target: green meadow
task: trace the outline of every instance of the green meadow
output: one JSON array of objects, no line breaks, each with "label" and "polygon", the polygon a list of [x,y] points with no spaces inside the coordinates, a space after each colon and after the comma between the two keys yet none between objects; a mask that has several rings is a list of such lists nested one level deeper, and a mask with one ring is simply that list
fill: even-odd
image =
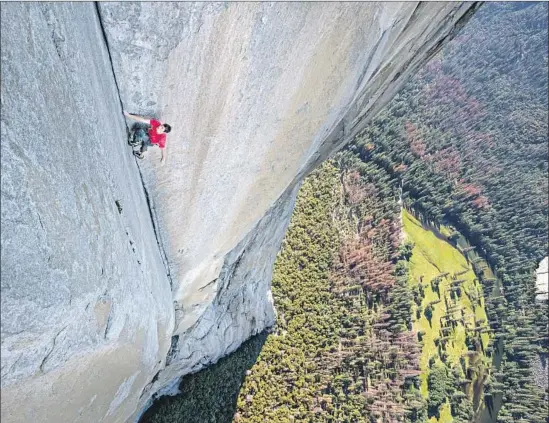
[{"label": "green meadow", "polygon": [[[411,241],[414,245],[410,262],[410,285],[414,294],[413,317],[413,328],[418,332],[422,342],[421,366],[421,393],[425,398],[429,398],[429,389],[428,380],[432,367],[443,365],[461,381],[462,390],[473,401],[474,388],[485,375],[485,370],[488,366],[488,360],[483,351],[488,345],[490,337],[486,327],[487,318],[484,306],[482,290],[470,265],[462,253],[446,240],[451,231],[444,227],[436,229],[426,227],[407,210],[403,210],[403,228],[407,241]],[[439,407],[439,418],[432,416],[430,422],[452,422],[449,399]]]}]

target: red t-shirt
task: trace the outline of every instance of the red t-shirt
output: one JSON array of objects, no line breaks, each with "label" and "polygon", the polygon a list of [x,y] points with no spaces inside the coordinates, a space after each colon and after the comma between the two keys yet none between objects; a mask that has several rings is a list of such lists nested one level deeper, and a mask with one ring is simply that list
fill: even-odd
[{"label": "red t-shirt", "polygon": [[150,142],[153,144],[157,144],[161,149],[165,148],[166,140],[166,134],[164,133],[158,134],[156,131],[157,128],[163,124],[155,119],[151,119],[150,122],[151,128],[148,133],[149,135]]}]

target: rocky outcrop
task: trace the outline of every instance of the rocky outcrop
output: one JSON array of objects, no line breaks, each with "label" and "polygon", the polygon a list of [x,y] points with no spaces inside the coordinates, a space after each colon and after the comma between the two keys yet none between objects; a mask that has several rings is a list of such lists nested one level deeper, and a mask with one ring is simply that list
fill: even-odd
[{"label": "rocky outcrop", "polygon": [[[549,287],[549,277],[548,273],[549,269],[549,257],[546,257],[540,261],[538,268],[536,270],[536,301],[547,304]],[[543,352],[538,354],[537,360],[534,360],[532,371],[533,370],[534,379],[537,385],[545,389],[547,389],[549,385],[549,375],[548,356],[548,352]],[[549,331],[549,328],[546,328],[546,332]]]},{"label": "rocky outcrop", "polygon": [[[153,393],[166,388],[182,374],[194,371],[236,349],[242,341],[274,323],[274,314],[269,287],[272,265],[284,233],[301,179],[327,156],[354,137],[412,73],[449,38],[465,20],[472,3],[114,3],[6,3],[2,5],[2,145],[2,421],[83,421],[123,422],[136,416]],[[161,167],[155,150],[137,166],[127,144],[121,106],[132,112],[161,117],[175,128],[169,138],[167,163]]]},{"label": "rocky outcrop", "polygon": [[536,287],[537,291],[536,298],[537,301],[547,301],[549,297],[548,295],[549,289],[549,257],[545,257],[539,264],[538,268],[536,271]]}]

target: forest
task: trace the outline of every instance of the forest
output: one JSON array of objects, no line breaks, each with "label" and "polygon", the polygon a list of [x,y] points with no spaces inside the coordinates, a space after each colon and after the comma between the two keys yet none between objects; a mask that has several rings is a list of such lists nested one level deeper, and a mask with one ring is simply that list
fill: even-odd
[{"label": "forest", "polygon": [[[421,350],[411,319],[412,295],[408,280],[408,263],[412,247],[400,240],[400,209],[395,192],[390,196],[365,181],[357,170],[343,169],[337,162],[327,162],[305,181],[298,196],[295,211],[276,263],[273,278],[273,293],[277,309],[277,323],[267,338],[253,366],[232,381],[239,389],[218,389],[213,378],[225,381],[232,377],[230,369],[255,361],[252,349],[247,354],[241,350],[202,373],[192,375],[182,382],[184,393],[180,399],[166,398],[141,421],[160,422],[230,422],[275,422],[344,422],[397,421],[409,414],[405,421],[425,421],[428,403],[421,395],[419,359]],[[362,163],[358,159],[354,162],[371,175],[375,167]],[[236,403],[235,413],[228,418],[226,408]],[[386,172],[378,172],[385,182],[378,185],[388,187]],[[203,404],[199,413],[189,404]],[[207,408],[203,398],[209,398]],[[194,388],[189,394],[190,383]]]},{"label": "forest", "polygon": [[[444,226],[433,227],[419,220],[405,209],[403,213],[402,225],[407,241],[413,244],[410,266],[409,282],[412,288],[414,303],[413,313],[414,329],[417,333],[422,349],[420,364],[421,393],[430,401],[429,416],[441,422],[452,421],[470,421],[484,409],[483,386],[489,373],[490,363],[489,350],[493,337],[487,322],[484,297],[480,283],[469,259],[453,241],[454,232]],[[450,374],[454,377],[451,383],[440,382],[441,376],[445,378]],[[440,386],[447,386],[441,391]]]},{"label": "forest", "polygon": [[460,35],[413,80],[367,130],[352,150],[364,160],[376,162],[392,175],[398,175],[402,186],[404,203],[434,222],[450,222],[467,238],[480,257],[485,259],[494,271],[494,276],[481,279],[487,299],[487,310],[490,327],[494,332],[496,348],[503,348],[503,357],[486,384],[487,404],[503,403],[496,419],[500,422],[525,421],[547,421],[547,394],[532,383],[531,366],[539,352],[547,351],[547,305],[535,301],[534,269],[547,252],[547,215],[548,211],[547,168],[547,4],[485,4]]},{"label": "forest", "polygon": [[531,366],[548,347],[547,302],[536,301],[535,269],[548,249],[548,116],[547,3],[486,3],[463,30],[411,80],[355,141],[306,179],[300,191],[290,226],[276,261],[272,284],[278,324],[217,364],[182,381],[182,396],[160,400],[141,421],[150,422],[333,422],[531,422],[548,422],[548,390],[534,383]]}]

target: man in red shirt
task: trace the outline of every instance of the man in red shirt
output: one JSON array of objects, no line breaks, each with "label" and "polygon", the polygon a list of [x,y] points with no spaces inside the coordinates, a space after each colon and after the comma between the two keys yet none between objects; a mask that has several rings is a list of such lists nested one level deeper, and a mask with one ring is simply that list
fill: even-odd
[{"label": "man in red shirt", "polygon": [[166,134],[171,131],[171,126],[165,123],[162,123],[155,119],[144,118],[124,111],[124,115],[129,118],[145,124],[150,125],[150,129],[146,131],[142,128],[136,129],[134,135],[135,140],[141,143],[141,147],[140,151],[134,151],[134,155],[140,159],[144,158],[144,153],[149,146],[158,145],[161,150],[161,163],[164,163],[166,158]]}]

